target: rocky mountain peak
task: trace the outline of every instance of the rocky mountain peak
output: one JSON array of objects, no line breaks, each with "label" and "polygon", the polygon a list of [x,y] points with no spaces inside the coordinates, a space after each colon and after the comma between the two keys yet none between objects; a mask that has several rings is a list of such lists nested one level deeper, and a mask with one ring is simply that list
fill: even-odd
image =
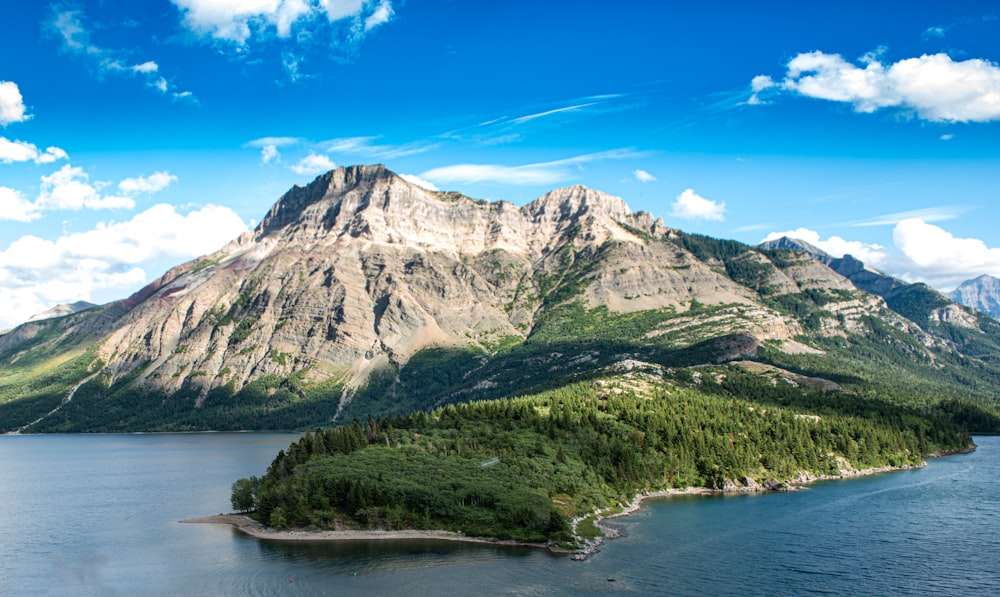
[{"label": "rocky mountain peak", "polygon": [[758,245],[759,248],[774,250],[785,250],[802,251],[808,254],[816,260],[827,263],[834,258],[821,249],[805,241],[798,239],[785,236],[778,239],[763,242]]},{"label": "rocky mountain peak", "polygon": [[530,214],[535,221],[548,220],[575,220],[586,215],[609,217],[617,221],[622,220],[633,214],[623,199],[580,185],[575,185],[570,187],[557,189],[549,192],[525,206],[525,210]]},{"label": "rocky mountain peak", "polygon": [[305,209],[326,198],[337,197],[363,186],[370,186],[381,180],[389,180],[397,177],[382,164],[341,167],[321,175],[305,186],[295,185],[276,202],[258,226],[257,235],[264,235],[280,229],[301,217]]},{"label": "rocky mountain peak", "polygon": [[974,279],[963,282],[953,291],[947,294],[948,297],[957,302],[986,314],[994,318],[1000,318],[1000,279],[984,274]]}]

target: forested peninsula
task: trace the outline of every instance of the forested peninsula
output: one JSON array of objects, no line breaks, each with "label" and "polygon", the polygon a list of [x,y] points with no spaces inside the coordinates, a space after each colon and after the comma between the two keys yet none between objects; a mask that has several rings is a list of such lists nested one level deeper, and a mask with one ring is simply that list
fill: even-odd
[{"label": "forested peninsula", "polygon": [[361,530],[435,529],[494,539],[547,544],[557,550],[585,549],[602,532],[593,522],[598,514],[612,512],[643,494],[679,488],[754,490],[783,487],[786,482],[825,476],[847,475],[862,469],[921,465],[925,455],[967,450],[973,445],[969,434],[942,418],[916,409],[840,391],[812,389],[788,380],[754,374],[734,365],[676,370],[635,362],[627,370],[596,375],[562,387],[517,398],[452,404],[427,412],[373,418],[308,433],[276,457],[264,475],[234,482],[232,505],[272,529]]}]

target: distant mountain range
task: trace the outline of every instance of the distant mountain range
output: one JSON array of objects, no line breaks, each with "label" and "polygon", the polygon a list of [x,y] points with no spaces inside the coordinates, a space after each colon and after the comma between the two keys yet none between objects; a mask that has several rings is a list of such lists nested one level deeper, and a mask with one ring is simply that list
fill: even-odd
[{"label": "distant mountain range", "polygon": [[1000,319],[1000,279],[984,274],[974,279],[963,282],[953,291],[946,295],[955,301],[984,313],[996,319]]},{"label": "distant mountain range", "polygon": [[55,318],[28,322],[0,336],[0,430],[55,431],[301,428],[394,411],[408,411],[479,398],[497,398],[567,383],[623,362],[650,362],[666,367],[702,366],[753,359],[862,394],[873,393],[938,411],[968,427],[992,426],[1000,383],[1000,325],[922,284],[908,284],[885,275],[848,256],[836,259],[800,241],[781,239],[757,247],[678,231],[645,213],[632,213],[622,199],[580,186],[555,190],[522,207],[418,188],[381,166],[354,166],[331,171],[281,197],[258,226],[214,253],[175,267],[128,299]]}]

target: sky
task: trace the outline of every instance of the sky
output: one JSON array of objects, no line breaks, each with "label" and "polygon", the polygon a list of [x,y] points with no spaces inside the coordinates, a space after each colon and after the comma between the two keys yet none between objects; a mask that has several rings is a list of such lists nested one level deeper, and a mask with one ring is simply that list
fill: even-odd
[{"label": "sky", "polygon": [[984,2],[746,2],[389,0],[42,0],[0,4],[0,330],[58,304],[82,300],[100,303],[123,298],[181,262],[215,250],[257,222],[286,190],[337,166],[378,162],[426,187],[522,205],[554,188],[582,184],[623,198],[633,210],[650,212],[671,228],[751,243],[790,234],[838,256],[847,252],[892,275],[945,290],[981,274],[1000,274],[1000,8]]}]

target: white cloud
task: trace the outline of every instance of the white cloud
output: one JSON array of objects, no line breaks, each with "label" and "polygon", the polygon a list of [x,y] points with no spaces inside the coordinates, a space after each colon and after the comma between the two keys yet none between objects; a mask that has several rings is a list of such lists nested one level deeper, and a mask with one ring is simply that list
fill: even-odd
[{"label": "white cloud", "polygon": [[923,32],[922,36],[924,39],[937,38],[943,38],[949,28],[948,26],[933,26],[928,28]]},{"label": "white cloud", "polygon": [[177,181],[177,177],[165,171],[158,171],[147,177],[126,178],[119,182],[118,187],[120,191],[126,194],[151,193],[159,192],[164,189],[172,183]]},{"label": "white cloud", "polygon": [[101,196],[97,189],[89,183],[89,176],[81,167],[73,167],[67,164],[53,174],[41,177],[41,192],[36,203],[41,209],[52,210],[79,210],[83,208],[101,205]]},{"label": "white cloud", "polygon": [[34,204],[24,198],[20,191],[10,188],[0,186],[0,221],[5,220],[24,222],[29,222],[40,217],[40,213]]},{"label": "white cloud", "polygon": [[394,159],[426,152],[437,147],[436,143],[420,141],[396,145],[378,144],[373,142],[378,138],[373,136],[360,136],[356,137],[339,138],[323,141],[317,144],[326,152],[360,156],[377,159]]},{"label": "white cloud", "polygon": [[266,164],[275,161],[280,161],[280,153],[275,145],[266,145],[261,148],[261,161]]},{"label": "white cloud", "polygon": [[357,0],[172,0],[173,4],[182,12],[184,25],[194,33],[245,48],[250,39],[255,36],[265,38],[271,35],[286,39],[294,39],[293,30],[309,25],[315,27],[317,17],[325,16],[328,23],[349,20],[353,23],[353,36],[358,37],[391,19],[394,11],[390,0],[382,0],[378,2]]},{"label": "white cloud", "polygon": [[854,111],[868,113],[890,107],[914,112],[921,119],[938,122],[981,122],[1000,120],[1000,65],[981,59],[957,61],[942,53],[905,59],[891,64],[884,64],[880,59],[881,52],[870,53],[861,59],[863,66],[854,65],[838,55],[816,51],[797,55],[788,63],[786,76],[782,82],[776,84],[768,77],[762,75],[754,78],[751,84],[753,92],[750,103],[762,103],[759,94],[765,90],[793,92],[808,97],[852,104]]},{"label": "white cloud", "polygon": [[21,93],[17,84],[10,81],[0,81],[0,126],[5,126],[11,123],[22,122],[32,117],[26,113],[26,111]]},{"label": "white cloud", "polygon": [[924,280],[935,286],[943,287],[950,286],[985,273],[1000,277],[1000,248],[990,248],[982,240],[973,238],[959,238],[939,227],[915,218],[902,221],[893,229],[893,242],[904,259],[901,270],[896,274],[909,280]]},{"label": "white cloud", "polygon": [[676,199],[672,205],[672,216],[681,219],[700,219],[716,221],[724,221],[725,203],[713,201],[700,196],[691,189],[685,189]]},{"label": "white cloud", "polygon": [[655,176],[644,170],[640,169],[637,169],[633,171],[634,178],[642,183],[646,183],[653,182],[657,180]]},{"label": "white cloud", "polygon": [[335,163],[327,156],[323,154],[311,153],[303,158],[296,164],[289,168],[296,173],[302,175],[314,175],[323,173],[336,168]]},{"label": "white cloud", "polygon": [[400,174],[399,177],[410,183],[425,189],[432,191],[438,191],[441,190],[432,183],[414,175],[408,174]]},{"label": "white cloud", "polygon": [[941,207],[926,208],[886,214],[874,217],[866,220],[852,222],[847,225],[855,227],[869,227],[878,226],[895,225],[904,220],[918,218],[926,222],[943,221],[955,219],[967,209],[961,207],[951,206],[939,206]]},{"label": "white cloud", "polygon": [[[10,219],[24,221],[35,219],[44,211],[66,210],[75,211],[83,209],[133,209],[135,205],[134,195],[145,193],[157,193],[178,179],[164,170],[146,177],[126,178],[118,183],[119,195],[103,195],[100,190],[110,185],[106,182],[90,182],[89,175],[81,168],[66,164],[59,170],[49,175],[41,177],[40,192],[35,202],[27,202],[18,191],[16,200],[9,193],[3,203],[5,207],[0,212],[0,219]],[[17,217],[4,217],[3,213],[12,214],[21,214]]]},{"label": "white cloud", "polygon": [[897,222],[892,234],[895,253],[880,245],[847,240],[835,235],[823,240],[817,232],[802,228],[785,232],[775,232],[768,235],[762,241],[774,240],[785,236],[802,240],[814,245],[835,257],[841,257],[848,254],[890,275],[912,282],[921,281],[941,289],[953,287],[962,281],[984,274],[1000,276],[1000,248],[990,247],[980,239],[956,237],[945,229],[918,218],[911,218]]},{"label": "white cloud", "polygon": [[159,67],[157,63],[153,61],[148,61],[141,64],[134,65],[130,68],[134,71],[132,72],[141,73],[153,73],[158,72]]},{"label": "white cloud", "polygon": [[90,299],[95,291],[110,289],[135,289],[147,280],[142,265],[160,259],[190,258],[212,252],[247,229],[246,225],[230,208],[208,205],[186,214],[178,213],[173,205],[160,204],[154,206],[125,222],[100,224],[92,230],[67,235],[52,241],[29,235],[16,240],[0,253],[0,328],[16,324],[59,303]]},{"label": "white cloud", "polygon": [[63,149],[56,147],[47,147],[45,151],[41,151],[33,144],[19,140],[11,141],[4,137],[0,137],[0,162],[5,163],[33,161],[37,164],[45,164],[54,162],[60,159],[68,159],[68,155]]},{"label": "white cloud", "polygon": [[804,241],[824,251],[834,257],[840,258],[848,254],[874,267],[883,267],[889,262],[889,254],[882,245],[865,243],[858,241],[849,241],[839,236],[832,236],[823,240],[818,232],[804,228],[782,232],[773,232],[767,235],[761,242],[765,242],[786,237]]},{"label": "white cloud", "polygon": [[422,173],[419,177],[441,184],[491,182],[518,185],[547,185],[572,179],[580,170],[583,164],[610,159],[621,159],[637,157],[642,155],[630,149],[618,149],[602,152],[592,153],[554,161],[514,166],[507,166],[492,164],[460,164],[436,168]]},{"label": "white cloud", "polygon": [[387,0],[382,0],[375,9],[365,20],[364,29],[366,32],[371,30],[380,25],[384,24],[390,20],[394,13],[391,3]]},{"label": "white cloud", "polygon": [[249,141],[244,146],[250,148],[260,148],[261,162],[265,164],[281,161],[281,154],[279,148],[300,144],[305,142],[305,140],[297,137],[263,137]]},{"label": "white cloud", "polygon": [[140,63],[130,64],[126,58],[127,52],[101,47],[92,43],[89,30],[84,24],[84,16],[82,10],[75,8],[70,8],[63,10],[57,9],[48,25],[62,40],[63,48],[68,52],[81,57],[92,64],[102,74],[110,73],[141,78],[149,88],[164,94],[171,93],[175,99],[182,98],[193,99],[191,92],[173,92],[173,87],[166,78],[159,74],[159,66],[157,62],[149,60]]},{"label": "white cloud", "polygon": [[304,142],[304,139],[296,137],[283,137],[273,136],[271,137],[263,137],[249,141],[245,145],[246,147],[257,148],[262,148],[269,145],[277,147],[281,147],[298,144]]},{"label": "white cloud", "polygon": [[953,134],[947,133],[949,134],[943,134],[940,136],[940,140],[945,141],[949,141],[953,139],[954,138],[954,134]]}]

